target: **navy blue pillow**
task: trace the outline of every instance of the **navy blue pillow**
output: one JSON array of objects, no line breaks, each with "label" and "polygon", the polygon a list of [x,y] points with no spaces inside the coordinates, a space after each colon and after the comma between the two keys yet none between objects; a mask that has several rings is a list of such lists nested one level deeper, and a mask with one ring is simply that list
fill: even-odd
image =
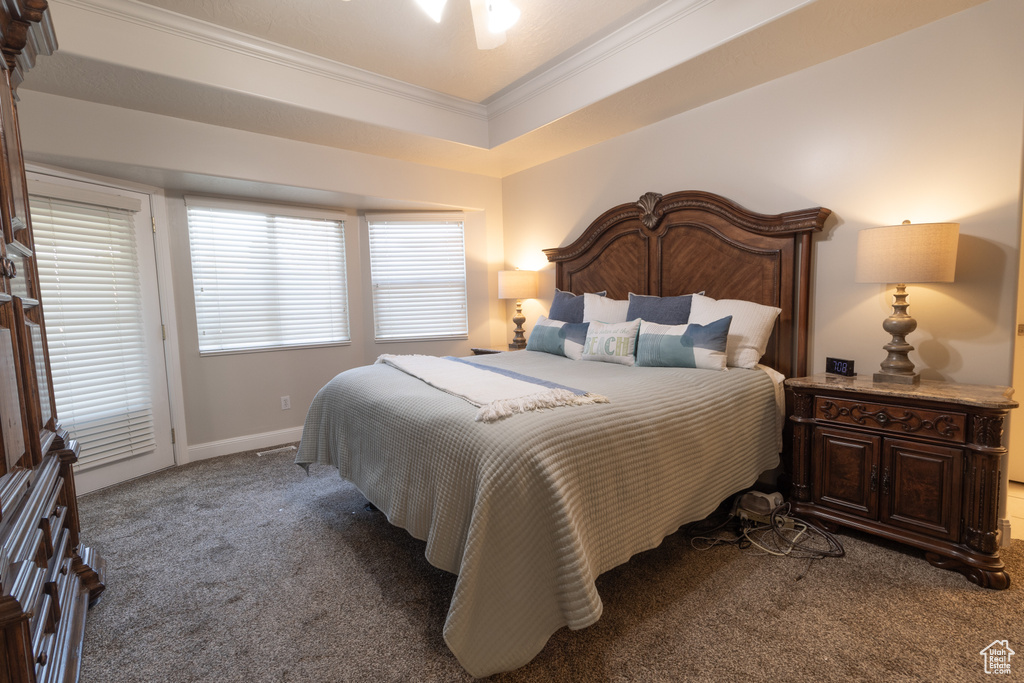
[{"label": "navy blue pillow", "polygon": [[629,292],[629,303],[627,313],[627,320],[633,320],[639,318],[645,321],[665,325],[675,325],[686,324],[689,318],[691,305],[691,295],[686,295],[663,297],[633,294]]},{"label": "navy blue pillow", "polygon": [[[553,301],[550,308],[548,316],[549,319],[570,323],[582,323],[584,311],[584,296],[562,291],[556,288]],[[596,292],[600,296],[606,296],[606,291]]]}]

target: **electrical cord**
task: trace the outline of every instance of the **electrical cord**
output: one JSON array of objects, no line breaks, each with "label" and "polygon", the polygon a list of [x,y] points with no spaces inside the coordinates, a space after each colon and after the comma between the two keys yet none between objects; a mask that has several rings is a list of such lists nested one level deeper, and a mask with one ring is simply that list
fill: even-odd
[{"label": "electrical cord", "polygon": [[733,545],[741,549],[752,548],[774,556],[808,559],[807,567],[797,576],[796,581],[803,578],[815,560],[845,556],[845,550],[836,536],[810,522],[791,516],[791,504],[784,503],[771,510],[767,524],[742,519],[733,514],[716,516],[685,526],[684,531],[689,538],[691,546],[698,550],[707,550],[719,545]]},{"label": "electrical cord", "polygon": [[738,532],[738,518],[734,515],[729,513],[721,515],[713,515],[705,519],[686,525],[683,529],[685,536],[689,538],[691,546],[698,550],[707,550],[718,545],[736,545],[742,548],[749,546],[749,542]]},{"label": "electrical cord", "polygon": [[[771,510],[768,524],[752,525],[744,529],[744,534],[755,547],[774,555],[821,559],[827,557],[841,557],[845,555],[845,551],[839,540],[832,534],[808,522],[791,516],[791,507],[789,503],[784,503]],[[797,532],[788,535],[787,531]]]}]

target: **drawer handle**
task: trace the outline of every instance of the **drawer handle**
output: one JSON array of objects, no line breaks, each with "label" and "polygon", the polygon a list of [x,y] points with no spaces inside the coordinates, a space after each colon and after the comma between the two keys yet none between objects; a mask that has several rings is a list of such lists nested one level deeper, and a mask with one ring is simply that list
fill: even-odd
[{"label": "drawer handle", "polygon": [[39,655],[36,660],[36,663],[41,666],[45,666],[47,663],[47,654],[44,652]]},{"label": "drawer handle", "polygon": [[883,470],[882,485],[882,491],[883,495],[889,495],[889,491],[890,475],[888,467]]},{"label": "drawer handle", "polygon": [[877,465],[873,465],[870,476],[870,488],[871,492],[877,491],[878,477]]}]

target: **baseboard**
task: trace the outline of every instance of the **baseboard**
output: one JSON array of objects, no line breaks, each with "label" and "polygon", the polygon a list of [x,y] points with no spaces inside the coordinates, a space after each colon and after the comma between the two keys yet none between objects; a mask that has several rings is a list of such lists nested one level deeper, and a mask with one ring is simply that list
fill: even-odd
[{"label": "baseboard", "polygon": [[201,444],[190,445],[187,450],[189,462],[217,457],[240,452],[261,449],[273,446],[299,441],[301,437],[302,427],[292,428],[239,437]]},{"label": "baseboard", "polygon": [[1007,518],[1001,518],[998,520],[999,542],[1000,547],[1006,547],[1010,546],[1012,537],[1011,534],[1011,521]]}]

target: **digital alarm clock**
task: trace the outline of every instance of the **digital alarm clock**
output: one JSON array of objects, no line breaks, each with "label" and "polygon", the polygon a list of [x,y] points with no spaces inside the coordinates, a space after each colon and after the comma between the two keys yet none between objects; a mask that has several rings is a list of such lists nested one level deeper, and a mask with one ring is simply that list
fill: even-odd
[{"label": "digital alarm clock", "polygon": [[827,357],[825,364],[825,373],[850,377],[857,375],[854,369],[854,361],[845,359]]}]

